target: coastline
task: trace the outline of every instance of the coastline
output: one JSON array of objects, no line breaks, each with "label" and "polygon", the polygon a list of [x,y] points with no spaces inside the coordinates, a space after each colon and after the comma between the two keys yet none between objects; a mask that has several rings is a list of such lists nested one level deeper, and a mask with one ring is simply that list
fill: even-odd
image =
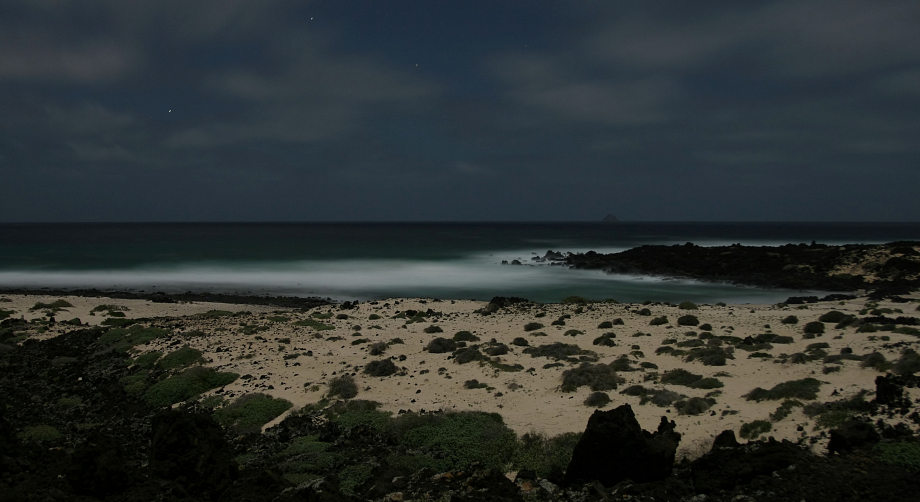
[{"label": "coastline", "polygon": [[[726,428],[740,434],[742,425],[759,420],[771,421],[771,429],[763,435],[802,443],[819,452],[827,446],[828,428],[819,426],[820,417],[807,416],[800,405],[792,408],[784,419],[770,420],[784,400],[751,401],[742,397],[758,387],[766,389],[790,380],[813,378],[820,382],[816,397],[801,404],[831,402],[863,394],[870,400],[875,390],[875,378],[884,374],[857,359],[876,352],[895,362],[903,349],[916,343],[917,335],[893,332],[861,333],[857,327],[825,323],[825,333],[808,338],[802,327],[833,310],[854,318],[869,317],[869,310],[914,317],[919,295],[908,296],[909,303],[864,298],[796,305],[698,305],[694,310],[666,304],[573,303],[565,304],[513,304],[488,315],[477,313],[488,306],[487,302],[405,298],[304,308],[209,301],[156,302],[154,298],[1,294],[0,306],[12,319],[47,320],[46,309],[31,310],[35,304],[63,300],[72,306],[54,313],[55,323],[46,325],[47,331],[28,335],[41,341],[78,328],[67,320],[78,318],[84,325],[100,326],[111,312],[121,312],[114,319],[138,319],[140,325],[166,329],[170,334],[135,347],[134,358],[157,350],[165,354],[185,346],[201,351],[205,366],[243,376],[224,387],[197,397],[196,401],[215,395],[229,401],[249,393],[260,392],[291,402],[294,410],[321,402],[327,396],[330,380],[344,374],[353,375],[359,390],[356,398],[377,401],[385,411],[482,411],[498,413],[519,436],[533,431],[549,436],[580,431],[595,408],[582,404],[592,391],[586,386],[569,393],[560,390],[564,372],[589,364],[617,365],[618,389],[605,391],[612,400],[603,410],[630,403],[643,427],[650,430],[663,414],[676,421],[683,438],[677,455],[693,459],[708,450],[714,437]],[[425,349],[436,337],[449,338],[464,330],[480,339],[466,346],[478,346],[482,359],[458,365],[456,351],[433,353]],[[660,381],[675,368],[718,381],[722,387],[696,388]],[[623,391],[634,386],[681,395],[669,405],[659,406]],[[587,352],[562,359],[527,354],[532,348],[563,343]],[[718,347],[729,357],[718,367],[686,359],[691,351]],[[369,361],[391,359],[398,368],[395,375],[378,377],[363,372]],[[680,414],[675,403],[693,400],[698,405],[711,399],[710,407],[696,414]],[[680,326],[676,320],[685,314],[698,317],[698,325]],[[384,344],[383,355],[369,355],[374,344]],[[795,324],[782,323],[790,315],[798,317]],[[908,389],[912,400],[920,397],[916,389]],[[482,388],[466,387],[474,379]],[[111,308],[91,313],[102,304]],[[265,427],[282,421],[284,413]],[[663,315],[667,320],[652,326]],[[202,295],[213,301],[222,297]]]}]

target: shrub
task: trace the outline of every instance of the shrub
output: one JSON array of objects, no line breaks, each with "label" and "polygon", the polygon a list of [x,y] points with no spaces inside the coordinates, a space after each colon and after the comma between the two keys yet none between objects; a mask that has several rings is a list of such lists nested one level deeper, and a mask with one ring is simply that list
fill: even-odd
[{"label": "shrub", "polygon": [[168,370],[182,368],[197,363],[203,362],[202,353],[196,349],[186,346],[167,354],[160,359],[157,364],[161,369]]},{"label": "shrub", "polygon": [[468,389],[472,389],[487,388],[488,384],[482,383],[475,379],[470,379],[472,380],[467,380],[464,384],[464,388]]},{"label": "shrub", "polygon": [[783,324],[797,324],[798,322],[798,318],[794,315],[789,315],[781,320],[782,325]]},{"label": "shrub", "polygon": [[774,422],[779,421],[787,417],[791,412],[794,407],[800,407],[804,404],[797,400],[786,399],[777,409],[777,410],[770,414],[770,420]]},{"label": "shrub", "polygon": [[454,363],[463,364],[474,361],[480,360],[484,357],[477,347],[464,347],[466,348],[461,348],[453,352]]},{"label": "shrub", "polygon": [[442,328],[436,325],[431,325],[422,330],[426,333],[431,334],[444,332]]},{"label": "shrub", "polygon": [[593,392],[585,399],[584,403],[586,406],[599,408],[605,406],[611,402],[610,396],[606,393],[597,391],[599,392]]},{"label": "shrub", "polygon": [[119,328],[111,328],[100,336],[97,340],[98,344],[117,350],[127,350],[137,345],[146,344],[155,339],[167,336],[170,331],[154,327],[145,327],[138,325],[133,325],[129,327]]},{"label": "shrub", "polygon": [[529,345],[529,343],[525,338],[521,337],[517,337],[512,340],[512,345],[521,346],[525,346],[525,347]]},{"label": "shrub", "polygon": [[429,342],[425,349],[427,351],[431,353],[440,353],[451,352],[457,349],[457,343],[453,340],[441,337],[437,337]]},{"label": "shrub", "polygon": [[529,322],[531,323],[527,323],[524,327],[524,332],[534,331],[540,329],[544,327],[544,325],[538,322]]},{"label": "shrub", "polygon": [[894,363],[893,372],[899,375],[910,375],[920,371],[920,354],[911,349],[905,349],[902,353],[901,357]]},{"label": "shrub", "polygon": [[[317,321],[313,319],[305,319],[294,322],[294,325],[298,326],[307,327],[317,331],[333,330],[335,326],[328,325],[324,323]],[[315,315],[312,317],[320,317]]]},{"label": "shrub", "polygon": [[679,326],[696,326],[700,323],[696,316],[689,314],[678,317],[677,322]]},{"label": "shrub", "polygon": [[20,440],[26,442],[33,442],[40,443],[57,441],[63,438],[63,436],[58,429],[50,425],[44,424],[38,424],[40,425],[26,426],[17,436]]},{"label": "shrub", "polygon": [[480,464],[485,468],[503,468],[515,452],[516,440],[514,432],[505,425],[500,415],[495,413],[473,412],[460,412],[431,415],[402,414],[395,419],[394,428],[402,431],[402,444],[425,455],[430,463],[429,466],[439,472],[454,469],[464,469],[474,464]]},{"label": "shrub", "polygon": [[614,338],[616,338],[616,334],[612,333],[606,333],[598,337],[593,340],[593,345],[609,346],[610,347],[616,346],[616,342],[615,342]]},{"label": "shrub", "polygon": [[145,400],[153,406],[165,406],[187,400],[201,393],[211,389],[224,386],[234,381],[240,376],[236,373],[224,372],[218,372],[213,369],[200,366],[194,366],[180,373],[160,381],[150,386],[144,394]]},{"label": "shrub", "polygon": [[863,358],[859,366],[866,368],[872,368],[882,372],[887,371],[892,368],[892,364],[888,362],[884,355],[876,351],[874,351]]},{"label": "shrub", "polygon": [[363,372],[372,376],[383,377],[397,373],[398,369],[390,359],[381,359],[383,360],[372,361],[366,364]]},{"label": "shrub", "polygon": [[818,390],[820,389],[821,382],[813,378],[804,378],[806,379],[794,380],[781,383],[768,390],[758,387],[743,396],[748,400],[758,401],[767,400],[792,399],[798,399],[811,400],[816,399]]},{"label": "shrub", "polygon": [[562,376],[563,378],[561,389],[564,392],[572,392],[583,386],[589,386],[592,391],[600,391],[616,389],[618,382],[618,378],[614,369],[613,365],[582,363],[580,366],[564,371]]},{"label": "shrub", "polygon": [[572,329],[568,330],[564,333],[564,336],[576,336],[584,334],[584,332],[580,330]]},{"label": "shrub", "polygon": [[763,420],[756,420],[751,422],[742,424],[740,430],[740,435],[742,438],[752,440],[763,434],[770,432],[772,429],[772,425],[769,421]]},{"label": "shrub", "polygon": [[702,331],[707,332],[713,331],[711,330],[713,329],[711,325],[707,323],[703,323],[705,324],[699,325],[699,329]]},{"label": "shrub", "polygon": [[712,377],[705,378],[701,376],[679,368],[664,373],[661,377],[661,382],[665,384],[669,384],[685,386],[693,388],[706,389],[722,388],[724,384],[716,378]]},{"label": "shrub", "polygon": [[531,470],[540,478],[547,478],[551,480],[558,480],[562,478],[564,472],[571,460],[572,452],[581,437],[581,433],[567,433],[549,438],[537,433],[527,433],[522,436],[516,446],[512,460],[512,467],[518,470]]},{"label": "shrub", "polygon": [[715,400],[711,398],[692,397],[688,399],[675,402],[673,404],[680,415],[697,415],[701,414],[707,410],[713,405],[715,404]]},{"label": "shrub", "polygon": [[383,431],[389,427],[391,423],[390,413],[378,410],[379,402],[356,399],[336,403],[329,407],[325,412],[328,419],[340,428],[347,430],[363,427],[377,431]]},{"label": "shrub", "polygon": [[684,301],[684,302],[679,303],[678,308],[684,310],[694,310],[698,309],[698,306],[694,303],[690,301]]},{"label": "shrub", "polygon": [[509,350],[507,345],[499,344],[490,345],[484,349],[485,353],[490,356],[499,356],[507,354]]},{"label": "shrub", "polygon": [[637,315],[644,316],[651,316],[651,311],[647,308],[643,308],[636,312]]},{"label": "shrub", "polygon": [[666,316],[658,316],[660,317],[653,318],[649,323],[649,325],[654,326],[667,324],[668,320]]},{"label": "shrub", "polygon": [[613,323],[610,321],[604,321],[597,325],[598,329],[609,329],[613,327]]},{"label": "shrub", "polygon": [[588,303],[587,299],[580,296],[569,296],[562,299],[561,304],[570,304],[585,305]]},{"label": "shrub", "polygon": [[239,434],[248,434],[260,432],[262,426],[288,410],[293,405],[289,401],[272,397],[261,393],[254,393],[244,395],[225,407],[217,409],[214,413],[215,419],[222,425],[232,429]]},{"label": "shrub", "polygon": [[386,342],[375,342],[368,346],[368,354],[376,356],[384,354],[386,350],[389,346]]},{"label": "shrub", "polygon": [[474,342],[479,341],[479,338],[469,331],[463,330],[455,333],[452,340],[459,342],[463,341],[464,342]]},{"label": "shrub", "polygon": [[329,381],[328,385],[329,389],[328,394],[331,398],[337,396],[346,399],[354,398],[358,393],[358,389],[356,383],[351,375],[342,375]]},{"label": "shrub", "polygon": [[804,333],[809,334],[823,334],[825,330],[823,322],[817,321],[811,321],[804,326]]},{"label": "shrub", "polygon": [[830,311],[818,317],[819,322],[826,323],[838,323],[842,321],[848,317],[847,315],[841,312],[837,311]]},{"label": "shrub", "polygon": [[58,311],[73,307],[73,305],[65,300],[59,299],[49,303],[36,302],[30,309],[30,311],[41,310],[48,310],[54,313],[58,312]]},{"label": "shrub", "polygon": [[162,353],[158,351],[150,351],[139,356],[134,360],[134,364],[139,367],[145,369],[149,369],[153,368],[155,363],[162,355]]},{"label": "shrub", "polygon": [[910,440],[911,441],[881,442],[875,445],[872,451],[877,457],[881,461],[889,464],[903,467],[915,472],[920,470],[920,443]]},{"label": "shrub", "polygon": [[576,356],[581,355],[594,354],[593,352],[581,349],[578,345],[557,342],[553,343],[525,348],[523,352],[533,357],[545,357],[557,360],[571,360]]}]

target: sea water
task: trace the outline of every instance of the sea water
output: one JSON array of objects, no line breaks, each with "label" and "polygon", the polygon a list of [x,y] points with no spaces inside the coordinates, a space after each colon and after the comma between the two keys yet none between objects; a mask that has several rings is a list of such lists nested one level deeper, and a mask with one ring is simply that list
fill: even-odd
[{"label": "sea water", "polygon": [[[771,289],[661,277],[607,274],[601,271],[576,270],[534,261],[548,250],[615,252],[646,244],[753,245],[779,245],[789,243],[879,243],[900,240],[920,240],[920,223],[372,223],[136,223],[128,224],[0,224],[0,288],[92,288],[157,292],[215,292],[326,297],[341,300],[362,300],[400,296],[487,300],[494,296],[518,296],[545,303],[572,296],[628,302],[689,300],[702,303],[773,303],[792,295],[820,294],[825,292]],[[517,259],[523,265],[502,265]]]}]

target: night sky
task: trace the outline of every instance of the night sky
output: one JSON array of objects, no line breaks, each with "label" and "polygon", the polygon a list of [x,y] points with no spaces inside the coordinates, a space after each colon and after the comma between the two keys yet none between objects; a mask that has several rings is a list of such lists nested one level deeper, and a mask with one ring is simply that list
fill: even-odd
[{"label": "night sky", "polygon": [[597,221],[610,212],[625,220],[920,221],[920,4],[917,0],[740,2],[432,1],[106,0],[0,0],[0,221],[400,221],[404,220]]}]

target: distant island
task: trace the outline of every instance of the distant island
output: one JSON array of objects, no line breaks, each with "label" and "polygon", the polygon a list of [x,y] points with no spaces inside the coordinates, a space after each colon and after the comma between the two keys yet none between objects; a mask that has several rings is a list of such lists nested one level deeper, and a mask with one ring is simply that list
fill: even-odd
[{"label": "distant island", "polygon": [[619,223],[620,221],[618,217],[612,214],[607,214],[601,221],[604,223]]}]

